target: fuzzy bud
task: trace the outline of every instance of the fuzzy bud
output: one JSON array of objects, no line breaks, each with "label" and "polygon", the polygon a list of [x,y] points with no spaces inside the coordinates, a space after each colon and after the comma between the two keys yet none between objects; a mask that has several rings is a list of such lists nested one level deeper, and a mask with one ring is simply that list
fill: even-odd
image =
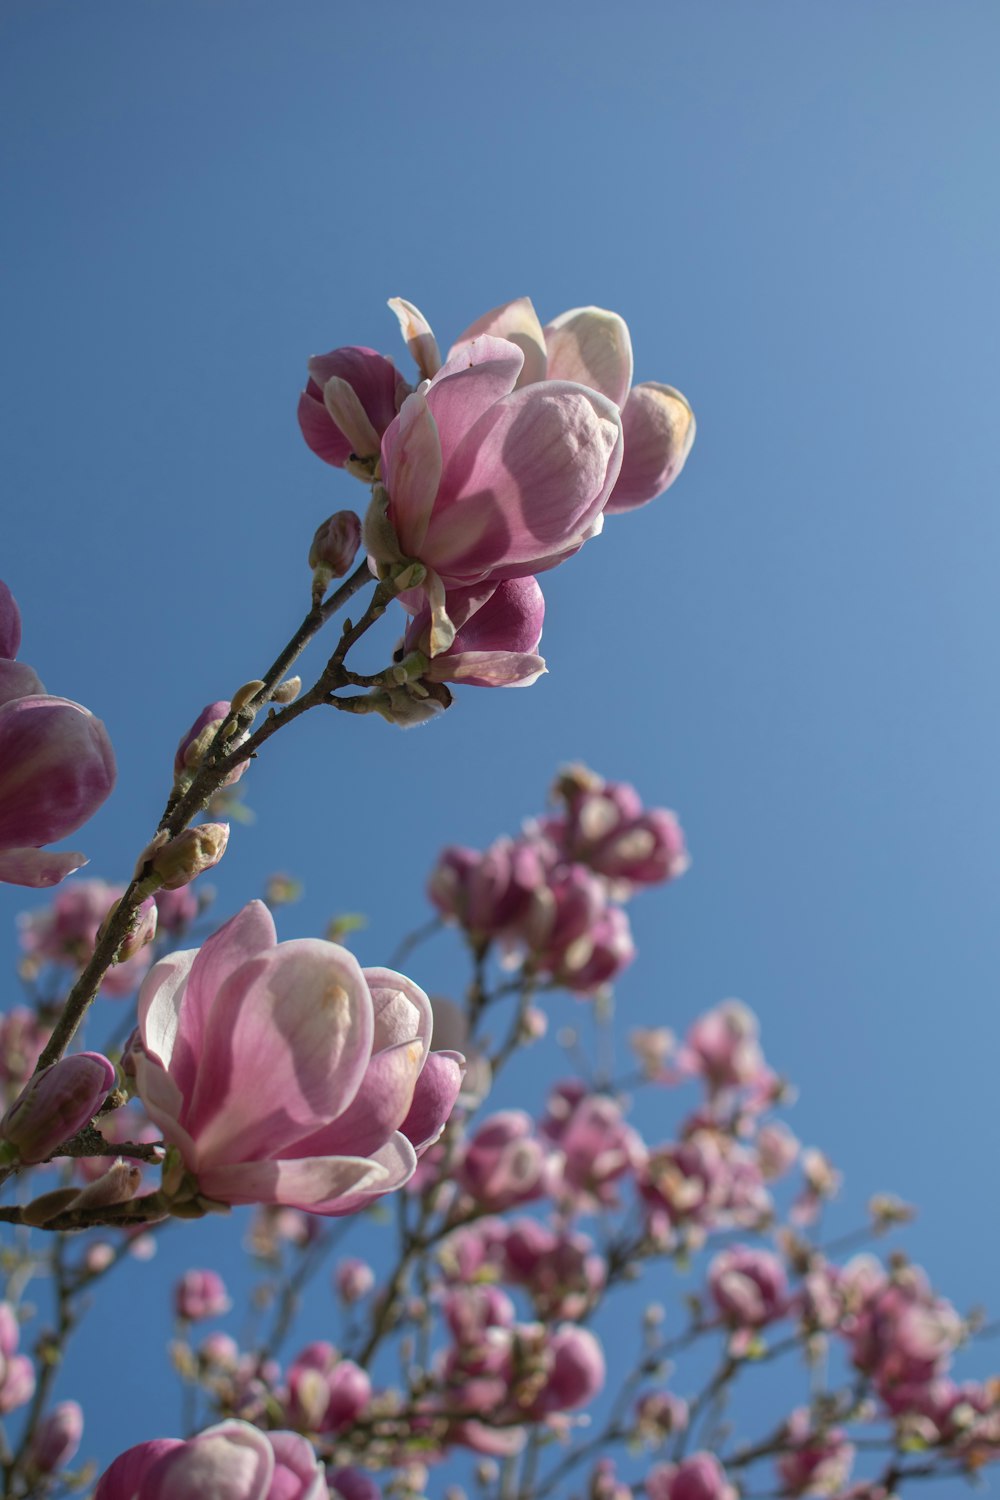
[{"label": "fuzzy bud", "polygon": [[[158,925],[158,911],[154,898],[151,896],[142,902],[134,915],[128,931],[119,946],[113,962],[123,963],[134,957],[155,938]],[[98,930],[97,941],[101,940],[120,903],[116,902],[110,910]]]},{"label": "fuzzy bud", "polygon": [[156,876],[161,887],[167,890],[175,890],[188,884],[200,874],[218,864],[222,858],[228,842],[230,829],[227,823],[206,823],[183,831],[152,853],[152,874]]}]

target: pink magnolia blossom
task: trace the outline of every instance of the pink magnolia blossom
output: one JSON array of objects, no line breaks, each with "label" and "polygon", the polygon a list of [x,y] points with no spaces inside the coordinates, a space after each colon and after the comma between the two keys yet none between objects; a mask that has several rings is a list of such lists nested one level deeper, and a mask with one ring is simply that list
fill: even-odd
[{"label": "pink magnolia blossom", "polygon": [[338,1296],[347,1305],[352,1305],[361,1300],[373,1290],[375,1283],[375,1274],[368,1262],[352,1256],[339,1262],[334,1275],[334,1285]]},{"label": "pink magnolia blossom", "polygon": [[21,615],[9,588],[0,581],[0,882],[39,887],[54,885],[87,861],[80,853],[43,853],[41,847],[71,834],[93,815],[111,792],[117,775],[113,753],[104,725],[80,704],[48,695],[33,669],[14,660],[21,640]]},{"label": "pink magnolia blossom", "polygon": [[459,1183],[480,1207],[495,1211],[531,1201],[543,1195],[548,1189],[555,1162],[546,1146],[535,1136],[531,1117],[521,1110],[503,1110],[487,1118],[469,1141],[457,1171]]},{"label": "pink magnolia blossom", "polygon": [[497,839],[484,853],[458,846],[447,847],[440,856],[428,884],[428,896],[443,916],[457,920],[469,933],[478,938],[497,936],[520,924],[531,911],[537,893],[545,887],[546,875],[539,850],[530,840]]},{"label": "pink magnolia blossom", "polygon": [[316,1433],[336,1432],[350,1426],[368,1406],[373,1391],[368,1374],[350,1359],[342,1359],[331,1344],[317,1340],[305,1348],[288,1368],[288,1394],[285,1402],[287,1421]]},{"label": "pink magnolia blossom", "polygon": [[462,1060],[455,1054],[429,1054],[432,1022],[429,999],[410,979],[385,969],[362,970],[347,949],[313,938],[277,944],[273,920],[263,903],[253,901],[199,949],[173,954],[151,969],[139,996],[139,1038],[134,1050],[135,1085],[148,1113],[176,1149],[188,1180],[170,1188],[224,1203],[273,1203],[327,1215],[351,1212],[406,1182],[416,1167],[416,1153],[441,1130],[460,1087]]},{"label": "pink magnolia blossom", "polygon": [[29,1356],[17,1352],[20,1340],[20,1328],[17,1315],[10,1303],[3,1300],[0,1304],[0,1415],[5,1415],[30,1401],[35,1392],[36,1380],[33,1362]]},{"label": "pink magnolia blossom", "polygon": [[603,509],[621,464],[621,419],[616,405],[589,387],[561,380],[514,390],[523,364],[523,352],[505,339],[483,337],[462,345],[431,381],[406,398],[397,419],[386,429],[381,446],[383,492],[366,521],[366,540],[373,562],[393,566],[406,559],[418,560],[428,570],[422,583],[432,614],[431,656],[448,649],[456,632],[445,608],[445,591],[535,574],[563,562],[601,529]]},{"label": "pink magnolia blossom", "polygon": [[93,1500],[206,1500],[210,1496],[215,1500],[327,1500],[327,1487],[323,1468],[307,1440],[293,1432],[262,1432],[244,1421],[231,1420],[220,1423],[189,1440],[162,1439],[140,1444],[124,1452],[101,1476]]},{"label": "pink magnolia blossom", "polygon": [[624,783],[606,782],[580,766],[563,773],[556,783],[556,791],[566,806],[565,819],[552,819],[545,825],[550,834],[558,831],[569,858],[584,864],[613,883],[624,882],[626,886],[649,885],[675,879],[686,871],[690,863],[682,830],[674,813],[665,809],[646,810],[634,788]]},{"label": "pink magnolia blossom", "polygon": [[788,1292],[785,1271],[781,1261],[771,1252],[743,1245],[736,1245],[718,1254],[710,1264],[708,1276],[710,1293],[720,1313],[729,1325],[738,1329],[759,1328],[783,1316],[788,1308]]},{"label": "pink magnolia blossom", "polygon": [[[497,307],[478,318],[458,337],[449,354],[449,361],[471,340],[486,336],[502,338],[515,344],[525,357],[517,388],[545,381],[560,380],[578,382],[604,395],[622,410],[624,456],[621,471],[604,509],[608,514],[641,506],[666,490],[681,472],[695,439],[695,419],[688,403],[678,390],[658,382],[644,382],[632,387],[633,359],[629,330],[620,315],[594,306],[566,310],[543,328],[529,297],[522,297]],[[427,322],[415,307],[396,298],[391,302],[424,377],[435,374],[439,366],[437,347]]]},{"label": "pink magnolia blossom", "polygon": [[174,1309],[177,1316],[186,1321],[199,1321],[224,1315],[232,1306],[225,1284],[219,1274],[210,1270],[190,1269],[180,1278],[174,1289]]},{"label": "pink magnolia blossom", "polygon": [[[50,962],[79,970],[85,966],[93,954],[100,928],[124,893],[125,887],[95,879],[76,881],[60,890],[46,908],[19,917],[20,944],[34,963]],[[131,955],[108,970],[101,983],[101,993],[110,997],[119,998],[132,994],[150,967],[150,956],[142,951],[143,945],[156,930],[156,904],[149,897],[141,910],[137,934],[139,947],[132,946]]]},{"label": "pink magnolia blossom", "polygon": [[52,1474],[69,1463],[77,1452],[82,1438],[84,1421],[82,1409],[76,1401],[68,1400],[56,1404],[40,1422],[32,1440],[31,1455],[34,1466],[41,1474]]},{"label": "pink magnolia blossom", "polygon": [[758,1022],[752,1011],[740,1001],[730,1000],[709,1011],[691,1026],[678,1061],[683,1071],[703,1076],[712,1092],[726,1088],[753,1086],[767,1070],[758,1040]]},{"label": "pink magnolia blossom", "polygon": [[737,1500],[738,1491],[729,1482],[722,1466],[712,1453],[698,1451],[678,1464],[661,1464],[654,1467],[646,1477],[645,1487],[648,1500]]},{"label": "pink magnolia blossom", "polygon": [[813,1427],[808,1409],[799,1407],[788,1419],[786,1430],[787,1451],[777,1460],[776,1467],[786,1493],[794,1496],[832,1493],[843,1489],[850,1473],[854,1457],[854,1448],[841,1428],[831,1427],[818,1431]]},{"label": "pink magnolia blossom", "polygon": [[[546,669],[543,658],[537,654],[544,615],[544,600],[538,582],[531,576],[505,581],[490,589],[485,598],[481,588],[450,590],[445,597],[445,610],[457,633],[449,648],[432,658],[422,676],[425,680],[488,687],[516,687],[532,685]],[[405,655],[417,650],[430,656],[432,622],[430,606],[426,603],[407,626],[403,647]]]},{"label": "pink magnolia blossom", "polygon": [[352,468],[352,459],[373,460],[378,456],[381,437],[394,418],[410,388],[389,359],[369,348],[347,346],[309,360],[309,381],[299,400],[298,419],[305,440],[314,453],[332,466]]},{"label": "pink magnolia blossom", "polygon": [[547,1103],[547,1112],[540,1125],[540,1132],[561,1154],[560,1187],[581,1211],[592,1211],[600,1205],[615,1206],[618,1202],[616,1184],[636,1174],[645,1163],[647,1152],[641,1137],[626,1121],[619,1101],[607,1095],[592,1094],[580,1080],[570,1080],[554,1088]]}]

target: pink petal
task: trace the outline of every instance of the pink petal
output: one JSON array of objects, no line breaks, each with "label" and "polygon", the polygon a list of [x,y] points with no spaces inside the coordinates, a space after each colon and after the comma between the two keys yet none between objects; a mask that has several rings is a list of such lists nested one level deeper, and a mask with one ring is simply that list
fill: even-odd
[{"label": "pink petal", "polygon": [[429,999],[425,992],[409,978],[390,969],[375,967],[363,971],[372,996],[375,1023],[373,1052],[417,1039],[422,1042],[421,1065],[430,1045],[433,1025],[433,1015]]},{"label": "pink petal", "polygon": [[308,1440],[299,1434],[288,1431],[269,1432],[268,1438],[275,1455],[275,1472],[267,1500],[329,1500],[329,1492],[323,1467]]},{"label": "pink petal", "polygon": [[568,310],[552,321],[544,331],[548,357],[548,378],[575,381],[597,390],[620,407],[624,404],[632,381],[633,360],[629,332],[624,320],[616,313],[593,307]]},{"label": "pink petal", "polygon": [[[199,950],[178,950],[160,960],[150,969],[141,986],[137,1003],[137,1017],[144,1048],[165,1067],[170,1067],[176,1040],[183,996],[188,977]],[[184,1082],[193,1082],[193,1075]]]},{"label": "pink petal", "polygon": [[473,425],[497,402],[514,390],[524,363],[523,354],[515,344],[505,339],[484,336],[457,347],[428,389],[427,401],[438,428],[444,453],[451,454]]},{"label": "pink petal", "polygon": [[466,1067],[464,1055],[456,1052],[441,1051],[430,1054],[418,1081],[411,1108],[400,1128],[419,1154],[437,1139],[449,1117],[459,1094]]},{"label": "pink petal", "polygon": [[395,528],[404,556],[418,556],[423,542],[438,488],[442,466],[441,444],[435,420],[428,407],[425,389],[421,388],[405,399],[398,418],[385,433],[382,444],[383,478],[390,497],[389,516]]},{"label": "pink petal", "polygon": [[53,886],[75,871],[88,863],[88,858],[80,852],[57,852],[27,847],[0,850],[0,883],[10,883],[35,888],[43,888]]},{"label": "pink petal", "polygon": [[598,519],[619,471],[622,446],[620,414],[606,398],[582,386],[550,381],[522,389],[494,405],[473,428],[448,462],[421,557],[451,586],[533,572],[579,547]]},{"label": "pink petal", "polygon": [[19,610],[11,590],[4,582],[0,581],[0,658],[12,659],[16,657],[21,641],[21,619]]},{"label": "pink petal", "polygon": [[545,379],[547,371],[547,354],[544,333],[530,298],[523,297],[502,305],[484,314],[467,328],[454,343],[448,359],[464,344],[482,335],[489,335],[507,340],[516,345],[524,354],[524,364],[517,381],[518,387]]},{"label": "pink petal", "polygon": [[418,1040],[399,1043],[373,1055],[364,1078],[352,1104],[330,1124],[300,1141],[288,1154],[295,1157],[341,1156],[368,1157],[384,1145],[401,1126],[410,1109],[424,1058],[424,1048]]},{"label": "pink petal", "polygon": [[429,681],[486,687],[528,687],[548,670],[544,658],[534,653],[486,652],[457,652],[452,650],[433,659],[423,676]]},{"label": "pink petal", "polygon": [[5,659],[0,652],[0,705],[17,698],[44,695],[46,690],[34,670],[25,664]]},{"label": "pink petal", "polygon": [[210,1496],[212,1500],[267,1500],[275,1463],[273,1450],[266,1436],[246,1422],[228,1421],[211,1428],[164,1454],[147,1472],[142,1482],[141,1500],[200,1500]]},{"label": "pink petal", "polygon": [[343,467],[351,453],[351,444],[334,422],[326,408],[322,389],[311,379],[298,399],[297,417],[302,434],[309,448],[325,462],[337,467]]},{"label": "pink petal", "polygon": [[371,1156],[370,1161],[383,1175],[378,1182],[367,1186],[361,1185],[356,1189],[314,1211],[337,1216],[355,1212],[368,1206],[378,1198],[405,1185],[416,1171],[417,1159],[411,1143],[402,1133],[397,1132],[387,1143]]},{"label": "pink petal", "polygon": [[82,706],[65,699],[46,696],[28,696],[0,706],[0,848],[48,844],[73,832],[102,805],[114,785],[116,770],[113,753],[104,725]]},{"label": "pink petal", "polygon": [[[160,979],[164,986],[164,993],[157,1003],[157,1012],[149,1024],[165,1029],[171,1024],[165,1008],[170,1005],[180,1018],[172,1031],[173,1040],[169,1058],[159,1049],[165,1045],[163,1031],[144,1033],[144,1042],[170,1069],[186,1098],[192,1099],[204,1049],[204,1035],[216,996],[229,975],[250,959],[275,948],[277,940],[273,919],[264,902],[252,901],[209,938],[195,955],[187,974],[191,986],[178,993],[175,980],[164,971]],[[146,1013],[144,998],[150,985],[148,1007],[152,1009],[154,976],[161,966],[156,964],[142,989],[139,1008],[140,1020]]]},{"label": "pink petal", "polygon": [[418,367],[422,379],[431,379],[436,375],[441,365],[439,349],[428,321],[415,305],[401,298],[390,298],[387,304],[396,316],[408,348]]},{"label": "pink petal", "polygon": [[[357,961],[347,950],[315,938],[284,943],[242,964],[223,982],[206,1017],[196,1088],[181,1121],[197,1143],[199,1177],[204,1166],[284,1155],[285,1148],[327,1123],[348,1106],[358,1090],[370,1057],[374,1028],[371,996]],[[188,983],[188,995],[199,981],[194,969]]]},{"label": "pink petal", "polygon": [[184,1110],[184,1096],[171,1076],[156,1060],[145,1056],[140,1052],[134,1061],[136,1091],[148,1115],[169,1143],[177,1146],[186,1165],[194,1167],[197,1157],[196,1147],[190,1135],[179,1122]]},{"label": "pink petal", "polygon": [[141,1491],[141,1486],[146,1474],[164,1454],[176,1447],[183,1445],[181,1439],[157,1439],[133,1446],[118,1457],[103,1474],[94,1493],[93,1500],[133,1500]]},{"label": "pink petal", "polygon": [[373,349],[357,346],[347,346],[309,360],[309,382],[299,402],[299,423],[307,443],[319,457],[336,466],[343,466],[353,450],[352,438],[338,427],[326,406],[323,393],[326,382],[334,377],[347,383],[353,390],[363,411],[376,434],[380,436],[396,417],[396,391],[400,376],[391,361]]},{"label": "pink petal", "polygon": [[606,513],[624,511],[646,503],[667,489],[681,471],[693,444],[696,427],[694,416],[685,398],[670,386],[647,382],[633,388],[623,409],[622,416],[625,449],[621,472],[605,508]]},{"label": "pink petal", "polygon": [[357,1196],[360,1203],[366,1203],[388,1180],[388,1171],[375,1159],[350,1157],[323,1157],[286,1160],[271,1160],[212,1166],[199,1171],[199,1185],[208,1197],[231,1204],[272,1203],[298,1208],[306,1212],[326,1213]]}]

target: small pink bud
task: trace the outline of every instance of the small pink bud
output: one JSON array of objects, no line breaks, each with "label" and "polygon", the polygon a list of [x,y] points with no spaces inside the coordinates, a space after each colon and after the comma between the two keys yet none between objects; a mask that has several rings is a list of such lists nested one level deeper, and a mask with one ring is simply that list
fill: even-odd
[{"label": "small pink bud", "polygon": [[115,1081],[115,1069],[108,1059],[97,1053],[85,1052],[64,1058],[34,1076],[0,1122],[0,1138],[8,1149],[9,1156],[28,1164],[42,1162],[93,1118]]},{"label": "small pink bud", "polygon": [[161,886],[170,892],[188,884],[200,874],[218,864],[222,858],[228,843],[230,829],[227,823],[205,823],[181,832],[152,853],[152,873],[158,877]]},{"label": "small pink bud", "polygon": [[62,1468],[72,1460],[79,1447],[83,1431],[83,1411],[77,1402],[69,1400],[57,1404],[42,1420],[33,1437],[31,1450],[34,1466],[41,1474],[51,1474]]},{"label": "small pink bud", "polygon": [[335,1285],[337,1293],[344,1303],[350,1305],[364,1298],[374,1287],[375,1279],[373,1269],[365,1262],[356,1258],[349,1258],[340,1262],[335,1271]]},{"label": "small pink bud", "polygon": [[[175,778],[197,770],[222,725],[228,722],[234,709],[230,700],[219,700],[206,706],[179,743],[174,757],[174,772]],[[222,785],[229,786],[239,780],[248,768],[249,762],[244,762],[233,770]],[[239,743],[247,737],[245,732],[235,743]]]},{"label": "small pink bud", "polygon": [[[123,963],[134,957],[155,938],[158,924],[158,909],[154,899],[151,895],[140,905],[133,918],[128,932],[119,946],[115,960],[116,964]],[[97,941],[101,940],[120,903],[115,901],[97,932]]]},{"label": "small pink bud", "polygon": [[313,573],[313,595],[316,602],[320,600],[331,580],[346,575],[353,563],[361,542],[361,520],[353,511],[343,510],[335,513],[317,528],[310,548],[308,561]]},{"label": "small pink bud", "polygon": [[223,1315],[230,1310],[232,1304],[222,1279],[215,1271],[191,1269],[176,1284],[174,1290],[174,1307],[177,1316],[186,1321],[198,1321]]}]

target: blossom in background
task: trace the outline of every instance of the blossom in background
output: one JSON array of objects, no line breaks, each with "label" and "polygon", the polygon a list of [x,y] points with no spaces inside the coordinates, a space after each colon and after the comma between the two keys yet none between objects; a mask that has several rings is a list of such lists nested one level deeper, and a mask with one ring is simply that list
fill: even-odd
[{"label": "blossom in background", "polygon": [[114,787],[116,768],[110,741],[102,722],[82,706],[67,699],[48,695],[33,669],[14,659],[21,639],[20,613],[8,587],[0,582],[0,881],[34,887],[52,886],[86,862],[86,856],[76,852],[45,852],[42,847],[73,833],[96,812]]},{"label": "blossom in background", "polygon": [[[29,969],[44,963],[57,964],[76,971],[82,970],[93,954],[100,928],[124,893],[126,887],[94,879],[84,879],[72,883],[58,892],[47,907],[18,917],[20,945],[27,956]],[[131,994],[149,969],[151,957],[139,943],[124,961],[108,969],[101,982],[101,994],[119,999]],[[144,904],[140,914],[147,920],[139,925],[138,936],[144,938],[155,935],[157,906],[152,896]]]},{"label": "blossom in background", "polygon": [[262,902],[252,902],[199,949],[174,954],[160,961],[148,974],[139,995],[139,1034],[131,1050],[137,1093],[184,1167],[169,1191],[226,1203],[279,1203],[321,1214],[349,1213],[410,1179],[418,1152],[437,1137],[449,1113],[461,1083],[462,1059],[455,1053],[430,1053],[432,1021],[429,999],[410,979],[385,969],[362,970],[348,950],[315,938],[277,944],[273,920]]}]

